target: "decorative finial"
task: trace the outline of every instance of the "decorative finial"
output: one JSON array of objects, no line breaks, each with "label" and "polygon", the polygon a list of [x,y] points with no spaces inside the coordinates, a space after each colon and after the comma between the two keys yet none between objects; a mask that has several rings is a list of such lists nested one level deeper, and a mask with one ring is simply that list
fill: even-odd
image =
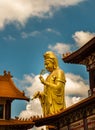
[{"label": "decorative finial", "polygon": [[72,52],[68,52],[65,54],[63,54],[63,58],[64,58],[68,57],[71,53]]},{"label": "decorative finial", "polygon": [[4,76],[7,76],[9,78],[13,77],[10,73],[10,71],[6,72],[8,71],[4,70]]},{"label": "decorative finial", "polygon": [[8,75],[7,74],[6,70],[4,70],[4,76]]},{"label": "decorative finial", "polygon": [[13,77],[10,72],[11,71],[8,71],[8,75],[9,77]]}]

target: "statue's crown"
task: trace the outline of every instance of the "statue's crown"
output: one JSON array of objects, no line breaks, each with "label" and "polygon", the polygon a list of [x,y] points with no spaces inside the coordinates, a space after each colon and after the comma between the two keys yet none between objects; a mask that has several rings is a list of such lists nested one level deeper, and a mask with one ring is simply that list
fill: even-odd
[{"label": "statue's crown", "polygon": [[44,56],[45,60],[50,59],[55,59],[56,58],[55,54],[51,51],[49,51],[45,53]]}]

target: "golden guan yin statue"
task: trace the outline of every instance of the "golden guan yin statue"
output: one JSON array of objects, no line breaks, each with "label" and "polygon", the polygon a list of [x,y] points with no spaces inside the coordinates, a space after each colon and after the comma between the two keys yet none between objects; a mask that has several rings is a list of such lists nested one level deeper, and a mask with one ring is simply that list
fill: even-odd
[{"label": "golden guan yin statue", "polygon": [[53,114],[57,113],[62,110],[65,109],[66,105],[65,107],[65,90],[64,92],[65,86],[65,81],[66,83],[64,71],[60,69],[58,64],[58,60],[55,54],[51,51],[47,51],[44,55],[44,64],[46,69],[49,73],[49,74],[45,80],[42,76],[41,74],[39,78],[41,82],[42,83],[44,88],[43,92],[39,92],[39,91],[34,94],[33,98],[39,98],[39,100],[40,100],[43,112],[43,116],[53,115]]}]

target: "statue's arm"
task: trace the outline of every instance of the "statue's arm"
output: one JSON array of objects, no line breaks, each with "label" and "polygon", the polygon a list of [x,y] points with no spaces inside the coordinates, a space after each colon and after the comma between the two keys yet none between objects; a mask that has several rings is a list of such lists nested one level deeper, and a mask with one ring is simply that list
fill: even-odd
[{"label": "statue's arm", "polygon": [[32,98],[32,101],[34,99],[39,98],[40,94],[40,92],[38,91],[36,92],[35,92]]},{"label": "statue's arm", "polygon": [[[39,77],[42,84],[46,85],[44,86],[49,86],[55,88],[57,88],[63,85],[64,84],[65,86],[65,81],[66,83],[64,75],[61,75],[61,74],[55,79],[54,83],[50,82],[49,82],[45,80],[44,79],[42,76]],[[62,76],[63,76],[63,77],[62,78]]]}]

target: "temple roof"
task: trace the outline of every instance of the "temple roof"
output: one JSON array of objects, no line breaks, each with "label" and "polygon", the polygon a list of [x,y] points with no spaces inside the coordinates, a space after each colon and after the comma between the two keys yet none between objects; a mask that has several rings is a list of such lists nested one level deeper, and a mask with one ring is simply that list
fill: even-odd
[{"label": "temple roof", "polygon": [[5,70],[4,72],[4,75],[0,75],[0,98],[4,98],[13,99],[11,100],[16,99],[27,100],[28,102],[29,98],[25,96],[24,92],[22,92],[17,88],[12,79],[12,77],[9,71],[8,74]]},{"label": "temple roof", "polygon": [[33,126],[34,124],[35,123],[31,120],[21,120],[15,119],[12,119],[8,120],[0,120],[0,126],[13,126],[24,125],[28,125]]},{"label": "temple roof", "polygon": [[34,126],[34,122],[31,120],[21,120],[15,119],[12,119],[8,120],[0,120],[0,130],[4,129],[8,130],[6,129],[11,130],[24,130],[32,128]]},{"label": "temple roof", "polygon": [[90,55],[94,52],[95,52],[95,37],[93,38],[89,41],[83,46],[81,48],[74,52],[70,54],[70,53],[67,55],[63,55],[63,58],[62,58],[64,62],[68,63],[72,63],[79,64],[85,59],[86,59],[86,57]]}]

